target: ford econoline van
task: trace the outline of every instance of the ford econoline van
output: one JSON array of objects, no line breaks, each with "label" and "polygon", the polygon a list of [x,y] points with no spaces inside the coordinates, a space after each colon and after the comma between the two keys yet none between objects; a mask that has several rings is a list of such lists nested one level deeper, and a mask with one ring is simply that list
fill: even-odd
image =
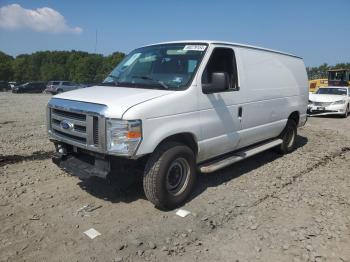
[{"label": "ford econoline van", "polygon": [[294,149],[298,127],[305,125],[308,100],[308,84],[305,66],[302,59],[294,55],[268,49],[240,44],[216,41],[179,41],[144,46],[133,51],[124,58],[100,85],[68,92],[54,96],[49,102],[47,108],[47,125],[49,137],[56,147],[55,163],[69,173],[83,177],[95,176],[105,178],[129,176],[141,173],[146,197],[158,208],[173,208],[179,206],[186,200],[195,184],[197,174],[213,172],[268,149],[274,148],[283,153],[289,153]]}]

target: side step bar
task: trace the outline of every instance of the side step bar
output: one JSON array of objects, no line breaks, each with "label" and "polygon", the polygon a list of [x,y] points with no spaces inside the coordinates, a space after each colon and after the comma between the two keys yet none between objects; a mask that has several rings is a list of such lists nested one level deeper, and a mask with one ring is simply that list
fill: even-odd
[{"label": "side step bar", "polygon": [[221,158],[217,160],[201,165],[200,166],[200,171],[203,173],[210,173],[218,170],[245,159],[257,154],[266,150],[282,144],[283,140],[281,139],[276,139],[265,143],[250,147],[247,148],[236,152],[231,155],[230,155],[225,158]]}]

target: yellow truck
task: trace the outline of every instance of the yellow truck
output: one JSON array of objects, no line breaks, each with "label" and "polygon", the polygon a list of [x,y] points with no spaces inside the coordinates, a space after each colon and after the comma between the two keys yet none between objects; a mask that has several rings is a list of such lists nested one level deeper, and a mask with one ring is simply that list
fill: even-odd
[{"label": "yellow truck", "polygon": [[330,69],[332,70],[328,70],[328,79],[323,78],[319,79],[309,80],[309,92],[315,93],[320,87],[329,86],[350,86],[350,70],[346,69]]},{"label": "yellow truck", "polygon": [[324,78],[320,79],[309,80],[309,92],[314,93],[321,87],[324,86],[328,86],[328,79]]}]

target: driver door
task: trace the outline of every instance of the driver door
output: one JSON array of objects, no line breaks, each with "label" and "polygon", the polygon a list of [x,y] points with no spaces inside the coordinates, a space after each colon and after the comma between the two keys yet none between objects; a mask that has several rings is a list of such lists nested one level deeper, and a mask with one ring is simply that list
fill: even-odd
[{"label": "driver door", "polygon": [[204,94],[201,87],[199,90],[199,106],[202,138],[200,142],[200,146],[201,152],[199,157],[201,161],[221,155],[234,150],[237,146],[239,142],[239,134],[238,132],[241,128],[240,111],[238,103],[240,96],[238,85],[237,69],[234,48],[220,47],[213,48],[213,50],[205,68],[202,73],[200,86],[211,82],[211,75],[215,72],[223,72],[229,74],[229,83],[227,89],[223,92],[219,92],[208,94]]}]

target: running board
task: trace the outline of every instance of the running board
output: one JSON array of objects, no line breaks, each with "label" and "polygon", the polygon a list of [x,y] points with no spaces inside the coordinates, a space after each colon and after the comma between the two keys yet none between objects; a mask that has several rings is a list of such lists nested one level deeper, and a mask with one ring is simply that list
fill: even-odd
[{"label": "running board", "polygon": [[278,139],[271,141],[241,150],[234,153],[225,158],[221,158],[217,160],[210,162],[206,164],[200,165],[200,171],[203,173],[210,173],[218,170],[245,159],[257,154],[266,150],[282,144],[283,140],[281,139]]}]

